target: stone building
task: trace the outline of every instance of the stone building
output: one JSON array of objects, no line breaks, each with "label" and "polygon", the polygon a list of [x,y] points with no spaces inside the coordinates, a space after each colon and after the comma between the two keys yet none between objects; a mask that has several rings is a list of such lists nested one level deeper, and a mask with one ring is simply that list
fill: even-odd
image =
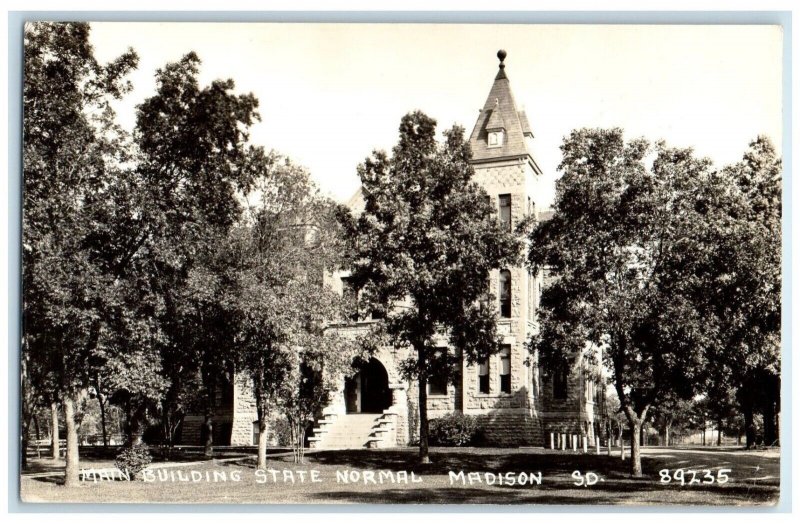
[{"label": "stone building", "polygon": [[[602,392],[596,391],[594,381],[576,361],[571,370],[549,374],[539,367],[524,344],[537,329],[537,309],[546,274],[534,274],[521,266],[492,272],[490,290],[497,298],[498,330],[503,338],[501,352],[476,365],[470,365],[463,359],[460,380],[454,385],[431,379],[428,388],[428,415],[432,419],[455,411],[479,417],[488,444],[504,446],[549,446],[550,432],[586,435],[592,440],[595,434],[595,399],[602,399]],[[352,377],[343,377],[340,388],[322,414],[310,439],[313,448],[389,447],[407,445],[415,439],[418,430],[417,383],[401,378],[398,365],[411,349],[382,348]],[[548,219],[547,213],[540,210],[536,202],[543,172],[530,151],[534,135],[526,114],[516,104],[505,68],[505,51],[499,51],[499,68],[470,138],[476,180],[489,195],[497,209],[498,219],[512,228],[530,213],[540,220]],[[245,387],[232,382],[225,399],[233,409],[221,408],[220,413],[230,418],[219,422],[230,435],[230,444],[253,445],[254,404]],[[355,335],[381,320],[367,319],[337,328],[340,333]],[[348,290],[346,274],[327,278],[329,284],[344,294]],[[348,202],[354,213],[364,208],[360,191]]]},{"label": "stone building", "polygon": [[[476,365],[470,365],[463,359],[459,382],[453,385],[430,379],[428,394],[428,414],[432,419],[455,411],[479,417],[488,444],[504,446],[549,446],[549,432],[580,434],[594,438],[596,393],[593,381],[577,362],[572,370],[547,376],[524,345],[537,328],[536,314],[545,274],[533,274],[521,266],[492,272],[490,290],[498,298],[498,330],[503,338],[501,352]],[[410,349],[382,348],[353,378],[347,378],[331,404],[326,408],[311,440],[312,447],[386,447],[406,445],[416,437],[418,386],[416,381],[409,382],[400,377],[398,365]],[[505,68],[505,52],[501,51],[499,69],[470,136],[475,178],[495,204],[500,221],[512,228],[529,214],[536,214],[538,219],[548,219],[547,214],[538,211],[537,200],[542,171],[530,151],[534,135],[526,114],[516,104]],[[364,320],[338,329],[354,334],[381,320]],[[360,192],[348,203],[355,213],[364,207]],[[346,274],[331,283],[343,292],[347,290]]]}]

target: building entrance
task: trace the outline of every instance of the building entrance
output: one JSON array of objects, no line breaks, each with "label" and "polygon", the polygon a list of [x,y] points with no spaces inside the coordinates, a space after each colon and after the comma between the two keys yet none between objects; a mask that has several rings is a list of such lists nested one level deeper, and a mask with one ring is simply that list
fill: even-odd
[{"label": "building entrance", "polygon": [[391,406],[392,398],[388,383],[388,374],[382,363],[376,359],[372,358],[361,366],[358,373],[345,381],[345,394],[347,413],[381,413]]}]

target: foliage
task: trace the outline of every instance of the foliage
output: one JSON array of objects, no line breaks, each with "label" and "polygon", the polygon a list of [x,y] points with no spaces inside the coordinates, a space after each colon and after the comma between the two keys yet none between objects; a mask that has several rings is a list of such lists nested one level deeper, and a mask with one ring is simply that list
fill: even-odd
[{"label": "foliage", "polygon": [[67,430],[67,485],[77,483],[78,465],[76,406],[100,366],[97,353],[113,351],[114,334],[106,313],[116,305],[113,280],[95,264],[93,254],[98,248],[91,238],[96,226],[96,218],[106,204],[108,188],[125,158],[125,135],[115,124],[111,103],[131,88],[124,78],[136,65],[138,57],[130,50],[108,64],[98,64],[88,39],[89,24],[36,22],[26,24],[23,99],[23,359],[36,364],[24,368],[29,374],[22,384],[37,391],[43,400],[63,400]]},{"label": "foliage", "polygon": [[211,269],[224,279],[225,290],[220,300],[235,347],[231,353],[239,370],[244,370],[255,393],[260,432],[259,464],[265,464],[267,422],[272,410],[278,408],[288,420],[293,434],[292,442],[300,460],[305,428],[328,401],[341,376],[349,371],[358,345],[346,342],[331,332],[326,334],[326,325],[343,319],[342,298],[324,282],[324,275],[340,266],[343,254],[340,226],[336,220],[338,206],[319,194],[306,171],[273,154],[261,158],[260,177],[255,180],[251,193],[246,196],[246,207],[241,221],[233,227]]},{"label": "foliage", "polygon": [[437,418],[430,420],[429,432],[430,444],[436,446],[465,446],[474,445],[478,435],[479,425],[475,417],[456,412]]},{"label": "foliage", "polygon": [[[695,158],[691,149],[673,149],[659,142],[653,150],[644,140],[623,141],[622,130],[576,130],[564,141],[561,168],[564,174],[557,184],[556,214],[550,221],[538,225],[531,236],[530,262],[533,267],[549,267],[557,277],[542,297],[542,329],[531,342],[546,367],[558,366],[580,354],[591,360],[599,347],[612,376],[622,408],[634,433],[632,466],[634,475],[640,474],[637,435],[651,408],[660,404],[665,412],[673,404],[702,393],[723,411],[730,398],[729,390],[744,383],[733,369],[763,371],[779,367],[778,349],[779,302],[780,162],[765,139],[756,140],[742,163],[716,172],[708,160]],[[656,153],[651,168],[644,163],[650,152]]]},{"label": "foliage", "polygon": [[531,342],[545,367],[554,368],[577,356],[594,361],[599,347],[611,374],[622,409],[634,435],[632,450],[632,474],[641,475],[637,436],[650,408],[668,394],[689,399],[697,389],[706,363],[704,350],[717,334],[696,307],[694,286],[697,261],[686,255],[701,250],[703,215],[694,202],[711,175],[709,161],[694,158],[691,150],[671,149],[658,143],[652,169],[646,167],[644,158],[653,150],[642,138],[625,143],[621,130],[582,129],[572,132],[562,145],[563,159],[559,168],[564,174],[558,181],[554,217],[537,225],[530,238],[529,261],[534,268],[548,267],[556,277],[542,296],[542,329]]},{"label": "foliage", "polygon": [[718,172],[703,197],[702,204],[707,210],[706,234],[709,246],[708,260],[699,279],[698,294],[705,299],[699,303],[720,335],[708,349],[712,355],[707,375],[708,394],[717,413],[715,418],[726,418],[734,402],[738,403],[744,419],[748,446],[754,443],[753,411],[763,412],[765,439],[771,443],[778,440],[777,414],[780,410],[781,248],[781,182],[782,164],[769,140],[764,137],[759,137],[750,144],[741,161]]},{"label": "foliage", "polygon": [[144,469],[153,461],[148,446],[144,444],[129,446],[124,447],[116,457],[115,464],[118,469],[129,476],[130,480],[135,480]]},{"label": "foliage", "polygon": [[292,445],[291,429],[288,421],[284,416],[279,416],[272,419],[271,433],[275,440],[276,445],[280,447],[291,447]]},{"label": "foliage", "polygon": [[[352,253],[353,281],[361,291],[364,304],[372,310],[385,311],[386,334],[395,346],[414,348],[412,356],[401,365],[404,377],[419,380],[420,432],[420,452],[422,461],[428,461],[426,383],[433,366],[440,364],[442,375],[452,379],[459,360],[452,352],[443,356],[434,339],[440,334],[471,363],[499,350],[494,308],[484,307],[493,300],[486,289],[490,271],[514,264],[521,251],[521,241],[511,232],[504,230],[496,219],[483,191],[473,179],[474,172],[470,164],[471,152],[461,127],[455,127],[445,132],[444,143],[438,144],[435,138],[436,122],[420,111],[403,116],[400,126],[400,138],[391,155],[376,150],[359,168],[366,209],[356,218],[344,215],[342,222],[347,226]],[[391,307],[408,299],[408,307]]]}]

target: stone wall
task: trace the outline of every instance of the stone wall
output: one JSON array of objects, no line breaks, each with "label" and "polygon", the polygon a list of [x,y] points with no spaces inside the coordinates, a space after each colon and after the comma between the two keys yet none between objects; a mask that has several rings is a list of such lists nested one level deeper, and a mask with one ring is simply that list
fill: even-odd
[{"label": "stone wall", "polygon": [[594,435],[593,423],[594,419],[594,398],[588,398],[585,386],[586,378],[577,358],[568,376],[567,385],[567,394],[565,399],[554,398],[553,374],[545,374],[542,380],[541,396],[543,430],[546,436],[551,432],[585,435],[592,439]]},{"label": "stone wall", "polygon": [[231,445],[238,446],[247,446],[256,444],[257,429],[256,424],[258,417],[255,398],[253,394],[251,379],[245,374],[236,374],[233,385],[234,389],[233,398],[233,418],[231,434]]},{"label": "stone wall", "polygon": [[[231,430],[234,418],[233,404],[231,400],[234,396],[231,384],[226,382],[223,376],[215,392],[215,406],[213,411],[212,420],[213,441],[215,445],[229,445],[231,441]],[[205,418],[202,414],[193,413],[185,416],[183,421],[179,439],[180,443],[186,445],[202,445],[202,428]]]},{"label": "stone wall", "polygon": [[541,423],[538,417],[529,411],[507,410],[502,410],[477,416],[481,430],[482,445],[504,447],[543,446],[543,437]]}]

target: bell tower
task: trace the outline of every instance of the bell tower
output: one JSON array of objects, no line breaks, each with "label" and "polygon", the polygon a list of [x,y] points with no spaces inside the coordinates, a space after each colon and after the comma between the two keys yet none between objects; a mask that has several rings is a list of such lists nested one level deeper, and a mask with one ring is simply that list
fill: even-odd
[{"label": "bell tower", "polygon": [[[465,385],[470,381],[476,381],[465,393],[464,412],[479,414],[490,408],[494,417],[504,416],[510,422],[496,425],[499,432],[505,426],[515,427],[519,438],[533,445],[549,445],[549,433],[576,434],[594,438],[594,396],[579,362],[563,377],[545,373],[539,368],[536,355],[530,355],[525,344],[538,328],[537,311],[544,279],[544,271],[533,275],[524,265],[493,271],[489,288],[498,300],[498,331],[502,338],[503,350],[475,369],[464,368]],[[513,229],[526,217],[532,215],[537,219],[546,219],[547,214],[537,200],[542,171],[532,153],[533,132],[526,114],[517,107],[506,71],[506,51],[497,52],[499,67],[488,96],[479,114],[470,138],[476,182],[486,191],[491,202],[496,206],[498,219],[506,227]],[[502,441],[503,434],[492,439]]]},{"label": "bell tower", "polygon": [[[487,438],[499,443],[534,445],[543,445],[540,415],[538,367],[527,363],[529,355],[525,344],[535,329],[535,311],[538,301],[540,278],[529,273],[523,265],[492,271],[490,289],[497,300],[498,328],[503,347],[500,353],[475,366],[465,366],[463,372],[465,391],[463,412],[476,415],[489,414],[496,422],[487,428]],[[511,230],[527,216],[536,212],[536,188],[542,173],[529,148],[533,135],[526,113],[517,107],[506,71],[506,52],[502,49],[496,54],[500,62],[496,76],[470,136],[475,181],[487,192],[489,200],[495,206],[499,222]]]}]

